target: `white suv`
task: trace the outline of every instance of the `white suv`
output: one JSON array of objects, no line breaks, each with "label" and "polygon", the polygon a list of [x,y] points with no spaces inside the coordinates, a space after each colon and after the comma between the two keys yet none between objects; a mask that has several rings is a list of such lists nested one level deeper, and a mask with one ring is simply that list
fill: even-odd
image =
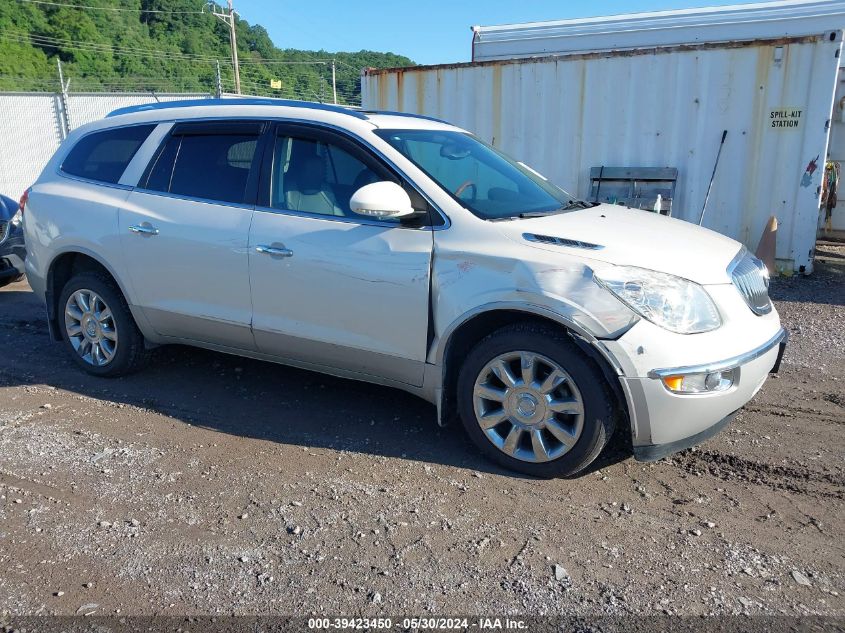
[{"label": "white suv", "polygon": [[504,466],[537,476],[569,475],[584,469],[605,447],[619,422],[631,437],[635,458],[649,461],[699,442],[718,431],[756,392],[779,361],[786,335],[769,299],[766,268],[735,241],[696,226],[647,212],[580,201],[460,128],[429,118],[295,102],[247,99],[166,103],[123,109],[71,133],[26,196],[24,218],[29,283],[46,304],[51,333],[87,372],[110,377],[138,369],[151,346],[170,343],[188,344],[401,388],[435,403],[441,425],[457,416],[481,451]]}]

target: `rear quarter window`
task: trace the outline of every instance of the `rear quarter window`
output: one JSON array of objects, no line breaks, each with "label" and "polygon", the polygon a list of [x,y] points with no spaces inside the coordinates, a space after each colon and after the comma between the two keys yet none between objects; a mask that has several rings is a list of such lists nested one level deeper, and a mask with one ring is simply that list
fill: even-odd
[{"label": "rear quarter window", "polygon": [[66,174],[113,184],[117,183],[137,151],[155,127],[155,125],[140,125],[106,130],[89,134],[80,139],[70,151],[62,163],[61,170]]}]

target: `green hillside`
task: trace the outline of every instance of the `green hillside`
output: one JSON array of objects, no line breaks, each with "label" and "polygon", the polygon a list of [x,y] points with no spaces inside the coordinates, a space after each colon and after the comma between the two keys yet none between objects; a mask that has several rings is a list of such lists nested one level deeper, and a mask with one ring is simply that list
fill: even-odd
[{"label": "green hillside", "polygon": [[[0,5],[0,90],[56,91],[58,87],[56,58],[60,59],[71,91],[107,90],[171,92],[214,92],[216,84],[216,65],[219,60],[224,93],[235,91],[227,25],[212,15],[204,0],[1,0]],[[410,59],[399,55],[369,51],[331,54],[321,50],[309,51],[276,48],[262,26],[237,19],[237,36],[243,94],[331,101],[331,59],[336,61],[338,100],[344,104],[360,102],[360,72],[361,68],[413,65]],[[271,81],[281,81],[281,88],[271,88]]]}]

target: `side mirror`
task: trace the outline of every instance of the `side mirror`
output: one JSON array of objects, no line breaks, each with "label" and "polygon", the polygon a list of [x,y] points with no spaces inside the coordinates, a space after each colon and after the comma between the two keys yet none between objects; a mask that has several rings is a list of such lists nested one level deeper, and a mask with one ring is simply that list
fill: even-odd
[{"label": "side mirror", "polygon": [[410,198],[405,190],[395,182],[383,181],[366,185],[357,190],[350,199],[350,209],[357,214],[379,218],[397,218],[409,216],[415,213]]}]

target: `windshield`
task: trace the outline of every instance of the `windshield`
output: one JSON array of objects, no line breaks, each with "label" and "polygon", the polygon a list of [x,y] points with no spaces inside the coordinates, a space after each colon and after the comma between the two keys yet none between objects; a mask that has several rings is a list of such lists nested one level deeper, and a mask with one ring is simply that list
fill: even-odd
[{"label": "windshield", "polygon": [[375,132],[420,168],[461,204],[479,217],[489,220],[547,214],[565,210],[579,204],[576,199],[529,168],[515,161],[471,135],[463,132],[426,130],[379,130]]}]

